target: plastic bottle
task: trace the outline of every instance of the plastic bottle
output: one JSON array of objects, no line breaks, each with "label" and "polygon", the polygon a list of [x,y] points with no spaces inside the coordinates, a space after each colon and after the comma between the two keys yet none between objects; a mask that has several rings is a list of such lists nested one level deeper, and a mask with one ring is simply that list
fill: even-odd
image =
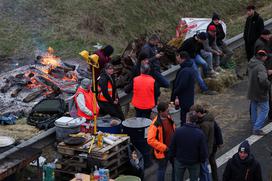
[{"label": "plastic bottle", "polygon": [[103,133],[102,132],[98,132],[97,139],[97,145],[100,149],[101,148],[103,147]]},{"label": "plastic bottle", "polygon": [[96,165],[95,166],[95,170],[93,175],[94,177],[94,181],[99,181],[100,176],[99,173],[99,172]]}]

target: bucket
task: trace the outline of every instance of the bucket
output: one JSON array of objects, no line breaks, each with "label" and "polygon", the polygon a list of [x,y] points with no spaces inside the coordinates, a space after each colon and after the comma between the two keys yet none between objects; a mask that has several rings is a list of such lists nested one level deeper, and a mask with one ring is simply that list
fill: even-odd
[{"label": "bucket", "polygon": [[133,117],[133,118],[126,119],[126,120],[122,122],[123,127],[123,131],[124,133],[129,135],[132,143],[142,154],[144,158],[144,162],[145,168],[149,167],[151,163],[151,157],[150,152],[151,154],[151,148],[147,143],[147,137],[148,129],[152,121],[150,119],[137,117]]},{"label": "bucket", "polygon": [[116,178],[115,181],[140,181],[142,180],[138,177],[134,176],[120,176]]},{"label": "bucket", "polygon": [[[99,117],[97,120],[97,129],[102,132],[114,134],[120,134],[121,132],[121,120],[117,118],[111,117]],[[112,124],[112,122],[113,120],[115,124]]]},{"label": "bucket", "polygon": [[85,119],[75,118],[77,119],[75,119],[71,117],[61,117],[55,121],[56,131],[56,137],[57,141],[64,141],[62,140],[69,136],[69,134],[75,134],[80,132],[80,125],[85,122]]}]

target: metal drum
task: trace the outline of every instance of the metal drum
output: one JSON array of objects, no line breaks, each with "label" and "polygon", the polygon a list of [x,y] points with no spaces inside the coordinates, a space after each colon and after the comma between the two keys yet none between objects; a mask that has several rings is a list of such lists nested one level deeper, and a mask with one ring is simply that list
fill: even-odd
[{"label": "metal drum", "polygon": [[121,120],[117,118],[111,117],[99,117],[97,120],[97,128],[98,130],[106,133],[119,134],[121,133]]},{"label": "metal drum", "polygon": [[151,157],[150,152],[151,154],[151,148],[147,143],[147,137],[148,129],[152,121],[150,119],[137,117],[133,117],[133,118],[126,119],[126,120],[122,122],[123,127],[123,131],[124,133],[129,135],[131,139],[132,144],[141,152],[144,158],[144,162],[145,168],[149,167],[151,163]]}]

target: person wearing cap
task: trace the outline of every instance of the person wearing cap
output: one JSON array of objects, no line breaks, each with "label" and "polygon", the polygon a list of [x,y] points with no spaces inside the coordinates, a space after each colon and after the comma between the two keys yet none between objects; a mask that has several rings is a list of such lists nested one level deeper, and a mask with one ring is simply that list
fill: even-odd
[{"label": "person wearing cap", "polygon": [[254,45],[256,41],[260,36],[264,28],[264,24],[263,20],[259,14],[255,11],[255,6],[251,5],[250,5],[246,7],[247,11],[247,17],[245,26],[244,31],[243,37],[245,42],[245,48],[247,56],[248,62],[254,55]]},{"label": "person wearing cap", "polygon": [[228,160],[226,167],[223,174],[223,181],[262,181],[262,174],[261,167],[259,163],[250,152],[250,147],[249,142],[245,139],[240,145],[238,149],[238,153],[234,154],[232,158]]},{"label": "person wearing cap", "polygon": [[77,112],[77,116],[85,118],[87,120],[93,120],[94,116],[94,111],[96,107],[96,112],[97,116],[99,112],[99,107],[98,105],[94,105],[94,94],[91,90],[92,82],[90,79],[86,79],[86,78],[82,80],[80,85],[75,94],[73,97],[74,99]]},{"label": "person wearing cap", "polygon": [[181,111],[180,112],[180,118],[181,124],[179,125],[183,125],[186,121],[186,115],[190,108],[194,103],[195,81],[195,75],[193,65],[193,63],[189,56],[187,52],[182,51],[176,54],[176,62],[181,66],[176,74],[176,77],[174,81],[171,97],[171,102],[172,100],[175,104],[175,105],[180,107]]},{"label": "person wearing cap", "polygon": [[107,63],[104,69],[98,79],[98,92],[97,97],[98,103],[100,107],[101,113],[108,114],[113,117],[116,117],[123,121],[125,118],[120,106],[116,87],[115,80],[113,76],[113,66],[111,63]]},{"label": "person wearing cap", "polygon": [[[147,43],[143,46],[140,52],[140,54],[144,53],[146,54],[148,59],[149,59],[150,69],[151,67],[150,74],[155,80],[156,82],[156,89],[160,90],[160,87],[169,88],[170,86],[170,82],[163,76],[162,76],[160,68],[160,63],[159,59],[163,56],[163,52],[159,52],[159,48],[158,47],[160,43],[160,38],[158,35],[154,34],[150,36]],[[159,90],[158,93],[156,96],[156,101],[160,94]]]},{"label": "person wearing cap", "polygon": [[111,58],[110,56],[111,56],[114,51],[114,48],[110,45],[106,45],[106,46],[94,52],[95,55],[96,53],[99,57],[98,62],[99,64],[99,68],[98,68],[93,69],[95,70],[95,79],[96,81],[99,76],[101,72],[104,68],[106,64],[110,62]]},{"label": "person wearing cap", "polygon": [[[190,58],[192,61],[196,79],[198,83],[202,93],[205,94],[209,95],[213,95],[216,93],[215,92],[208,90],[208,88],[202,77],[201,73],[199,72],[198,65],[200,65],[203,69],[204,76],[208,77],[212,77],[213,76],[211,72],[209,71],[207,62],[202,58],[200,54],[200,50],[203,48],[203,44],[202,44],[207,38],[206,34],[205,32],[201,32],[194,35],[194,36],[187,39],[183,42],[181,46],[178,50],[178,52],[183,51],[187,52],[189,54]],[[212,54],[210,54],[210,59],[212,59]]]},{"label": "person wearing cap", "polygon": [[268,78],[269,73],[271,76],[271,71],[270,73],[266,71],[265,65],[264,65],[268,58],[268,53],[264,50],[259,50],[255,53],[257,54],[252,58],[248,64],[248,83],[249,81],[248,87],[248,91],[247,96],[251,103],[250,102],[250,107],[251,119],[253,130],[253,134],[258,135],[264,135],[265,133],[261,130],[268,115],[269,109],[269,95],[268,95],[271,88],[271,83]]},{"label": "person wearing cap", "polygon": [[226,44],[223,40],[225,39],[225,33],[223,29],[222,24],[220,22],[220,17],[217,13],[213,13],[212,19],[211,23],[207,26],[207,32],[211,25],[214,25],[216,28],[216,43],[217,45],[224,54],[224,55],[221,59],[221,60],[220,64],[224,67],[227,67],[227,64],[233,54],[233,52]]},{"label": "person wearing cap", "polygon": [[202,130],[196,125],[197,117],[193,111],[189,111],[186,116],[186,123],[181,127],[177,128],[173,135],[172,140],[170,146],[169,154],[170,160],[174,160],[175,178],[176,181],[180,181],[184,179],[185,171],[188,170],[189,172],[189,177],[190,181],[198,181],[199,176],[200,172],[200,164],[205,162],[208,157],[206,138]]},{"label": "person wearing cap", "polygon": [[152,110],[155,106],[155,79],[151,76],[149,74],[150,68],[148,64],[144,64],[142,65],[141,66],[141,74],[133,79],[133,89],[132,104],[135,108],[136,112],[136,117],[142,117],[150,119],[150,117]]},{"label": "person wearing cap", "polygon": [[223,70],[222,69],[220,66],[220,57],[223,56],[223,52],[221,51],[217,45],[216,40],[217,42],[216,31],[216,26],[214,25],[210,25],[207,32],[207,40],[204,41],[203,45],[203,49],[201,50],[201,54],[204,58],[205,60],[205,57],[210,56],[211,53],[212,55],[212,59],[206,59],[206,60],[208,64],[210,69],[213,71],[219,72]]}]

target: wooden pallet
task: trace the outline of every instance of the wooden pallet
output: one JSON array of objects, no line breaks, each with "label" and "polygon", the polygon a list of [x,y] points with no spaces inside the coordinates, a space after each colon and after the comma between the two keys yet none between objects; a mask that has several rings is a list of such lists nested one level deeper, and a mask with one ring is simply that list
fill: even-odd
[{"label": "wooden pallet", "polygon": [[[115,155],[119,152],[123,150],[127,149],[128,146],[130,142],[130,138],[126,136],[127,137],[119,137],[119,139],[115,141],[116,142],[112,145],[104,144],[102,148],[98,148],[95,144],[89,155],[90,157],[101,160],[107,160]],[[79,154],[86,153],[88,154],[88,149],[83,149],[82,146],[73,146],[67,145],[63,142],[61,142],[57,147],[58,151],[60,154],[74,156]]]}]

